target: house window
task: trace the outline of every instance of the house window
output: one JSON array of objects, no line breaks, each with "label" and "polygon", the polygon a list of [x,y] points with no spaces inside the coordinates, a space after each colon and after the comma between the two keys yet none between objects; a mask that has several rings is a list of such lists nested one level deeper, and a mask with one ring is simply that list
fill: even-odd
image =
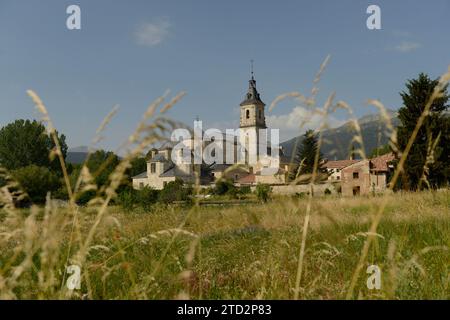
[{"label": "house window", "polygon": [[336,169],[336,172],[340,172],[340,169]]},{"label": "house window", "polygon": [[336,179],[339,180],[340,180],[340,176],[337,176]]},{"label": "house window", "polygon": [[259,110],[259,119],[263,118],[262,117],[262,112],[263,111]]},{"label": "house window", "polygon": [[144,183],[142,182],[139,183],[139,188],[142,189],[144,188]]},{"label": "house window", "polygon": [[150,169],[151,173],[155,173],[156,171],[156,163],[151,163]]},{"label": "house window", "polygon": [[359,173],[357,172],[353,172],[353,179],[359,179]]},{"label": "house window", "polygon": [[246,112],[246,119],[249,119],[250,117],[250,110],[247,109]]}]

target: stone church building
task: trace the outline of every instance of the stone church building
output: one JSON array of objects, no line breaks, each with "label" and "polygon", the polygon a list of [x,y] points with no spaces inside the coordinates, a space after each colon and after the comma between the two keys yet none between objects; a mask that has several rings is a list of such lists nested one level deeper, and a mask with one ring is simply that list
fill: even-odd
[{"label": "stone church building", "polygon": [[[201,185],[209,185],[220,179],[226,178],[231,180],[237,185],[254,185],[258,183],[281,184],[286,183],[287,164],[280,148],[276,149],[270,147],[268,140],[267,128],[265,118],[265,106],[256,87],[256,82],[252,74],[247,93],[240,105],[240,125],[237,136],[232,137],[234,163],[215,163],[211,164],[177,163],[172,161],[173,144],[166,144],[158,149],[152,149],[149,153],[147,161],[147,170],[139,175],[132,177],[134,189],[141,189],[146,186],[156,189],[163,189],[168,182],[174,181],[178,178],[187,183],[195,183],[198,178]],[[182,142],[194,151],[193,138]],[[203,150],[209,144],[203,140],[202,145]],[[223,158],[227,158],[228,149],[222,148],[226,151]],[[226,135],[224,139],[230,139]]]},{"label": "stone church building", "polygon": [[[134,189],[141,189],[146,186],[156,189],[163,189],[166,184],[177,179],[181,179],[186,183],[205,185],[212,185],[220,179],[232,180],[236,186],[254,186],[260,183],[273,185],[274,192],[294,194],[303,192],[305,185],[287,185],[287,178],[290,165],[290,157],[286,157],[278,144],[271,146],[266,124],[265,111],[265,106],[256,87],[256,82],[252,74],[246,95],[240,105],[240,125],[233,135],[219,134],[224,144],[213,148],[214,152],[222,152],[223,161],[194,163],[195,156],[189,162],[178,162],[173,160],[179,151],[173,143],[167,143],[159,148],[150,150],[147,156],[147,170],[132,178]],[[339,183],[343,195],[363,195],[382,192],[386,189],[389,175],[392,169],[393,154],[362,160],[347,160],[327,161],[321,165],[321,171],[328,173],[328,180],[315,186],[319,189],[334,188]],[[180,141],[189,151],[193,156],[195,148],[194,137]],[[214,140],[202,139],[201,145],[203,152],[211,144]],[[231,157],[233,162],[224,161]],[[202,132],[203,138],[208,136]]]}]

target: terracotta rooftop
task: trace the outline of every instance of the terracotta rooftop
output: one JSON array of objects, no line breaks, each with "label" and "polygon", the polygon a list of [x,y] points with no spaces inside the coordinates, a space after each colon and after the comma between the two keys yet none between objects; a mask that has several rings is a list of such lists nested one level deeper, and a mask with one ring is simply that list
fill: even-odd
[{"label": "terracotta rooftop", "polygon": [[243,184],[251,184],[255,183],[256,179],[255,178],[255,174],[249,174],[237,180],[238,183]]},{"label": "terracotta rooftop", "polygon": [[371,163],[371,169],[377,171],[388,171],[388,163],[394,160],[395,158],[394,154],[393,153],[389,153],[375,158],[370,159]]},{"label": "terracotta rooftop", "polygon": [[352,160],[348,159],[346,160],[341,160],[327,161],[326,163],[322,164],[322,168],[333,169],[341,169],[358,162],[361,160]]}]

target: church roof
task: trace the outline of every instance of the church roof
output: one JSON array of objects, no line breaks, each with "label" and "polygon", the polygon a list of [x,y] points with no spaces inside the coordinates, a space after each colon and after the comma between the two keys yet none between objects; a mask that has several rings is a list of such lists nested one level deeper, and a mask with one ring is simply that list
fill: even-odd
[{"label": "church roof", "polygon": [[260,98],[260,96],[256,88],[256,82],[252,75],[252,79],[249,82],[249,86],[248,91],[245,97],[244,101],[241,102],[240,106],[243,106],[251,104],[261,104],[265,105]]},{"label": "church roof", "polygon": [[163,154],[157,153],[159,154],[157,154],[153,157],[152,157],[150,161],[153,162],[163,162],[167,161],[167,160]]},{"label": "church roof", "polygon": [[174,177],[176,176],[175,167],[172,167],[170,168],[158,176],[161,177]]},{"label": "church roof", "polygon": [[177,177],[184,178],[182,177],[188,178],[192,176],[190,175],[181,173],[176,171],[176,167],[174,166],[173,166],[158,176],[161,177]]},{"label": "church roof", "polygon": [[147,171],[143,172],[137,175],[132,177],[132,179],[138,179],[147,178]]}]

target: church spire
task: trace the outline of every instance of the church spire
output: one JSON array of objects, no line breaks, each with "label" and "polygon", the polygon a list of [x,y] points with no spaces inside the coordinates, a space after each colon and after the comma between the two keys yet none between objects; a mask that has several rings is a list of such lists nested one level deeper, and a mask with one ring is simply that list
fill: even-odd
[{"label": "church spire", "polygon": [[254,60],[252,59],[250,60],[251,64],[251,80],[254,80],[254,76],[253,65]]},{"label": "church spire", "polygon": [[254,79],[253,62],[253,58],[251,61],[251,78],[249,81],[249,86],[248,91],[245,97],[244,101],[242,101],[240,105],[242,106],[252,104],[259,104],[266,105],[261,101],[260,96],[256,88],[256,80]]}]

